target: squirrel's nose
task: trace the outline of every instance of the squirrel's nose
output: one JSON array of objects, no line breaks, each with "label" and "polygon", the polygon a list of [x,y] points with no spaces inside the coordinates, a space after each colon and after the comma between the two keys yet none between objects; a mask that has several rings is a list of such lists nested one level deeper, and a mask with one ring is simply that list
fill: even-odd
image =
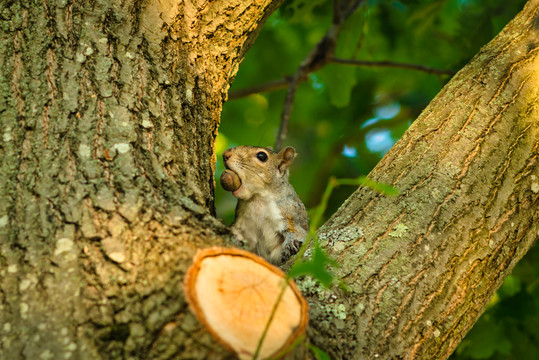
[{"label": "squirrel's nose", "polygon": [[222,156],[223,156],[223,159],[225,162],[231,157],[232,153],[230,150],[231,149],[229,149],[225,150],[225,151]]}]

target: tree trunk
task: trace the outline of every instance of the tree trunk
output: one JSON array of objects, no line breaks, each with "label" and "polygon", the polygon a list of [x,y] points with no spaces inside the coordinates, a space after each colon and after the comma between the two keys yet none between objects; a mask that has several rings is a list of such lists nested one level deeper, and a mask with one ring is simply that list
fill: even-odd
[{"label": "tree trunk", "polygon": [[213,217],[213,202],[215,154],[214,145],[223,100],[241,59],[267,17],[282,1],[181,1],[159,0],[136,1],[72,0],[2,1],[0,8],[0,103],[2,140],[0,150],[0,350],[2,359],[142,359],[200,358],[229,356],[200,326],[188,310],[179,284],[197,248],[222,242],[227,229]]},{"label": "tree trunk", "polygon": [[[239,63],[267,17],[282,1],[133,1],[7,1],[0,4],[0,114],[1,118],[0,179],[0,352],[5,359],[153,359],[224,358],[230,356],[206,333],[189,312],[179,286],[196,248],[222,243],[228,230],[212,216],[215,155],[213,145],[223,100]],[[350,293],[324,292],[304,281],[303,285],[312,302],[312,340],[338,358],[445,358],[476,319],[495,289],[537,237],[539,184],[537,168],[538,142],[538,0],[532,0],[524,11],[451,82],[371,175],[376,180],[394,184],[403,192],[399,198],[387,198],[360,188],[321,231],[325,244],[343,264],[338,270],[350,287]]]},{"label": "tree trunk", "polygon": [[371,173],[371,179],[396,186],[402,194],[397,197],[386,197],[365,188],[358,189],[319,232],[325,249],[342,265],[335,271],[350,288],[349,292],[323,291],[308,281],[302,285],[312,306],[311,311],[314,342],[337,359],[446,359],[485,309],[486,304],[514,266],[539,236],[539,1],[531,0],[521,13],[464,68],[447,85]]}]

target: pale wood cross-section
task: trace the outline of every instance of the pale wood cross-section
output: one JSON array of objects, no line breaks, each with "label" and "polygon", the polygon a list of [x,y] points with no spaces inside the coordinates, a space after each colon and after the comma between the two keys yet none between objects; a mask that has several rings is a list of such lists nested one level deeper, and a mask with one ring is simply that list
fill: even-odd
[{"label": "pale wood cross-section", "polygon": [[[214,247],[197,252],[185,279],[184,290],[191,308],[198,318],[219,341],[237,353],[242,360],[252,358],[283,286],[283,282],[287,280],[286,275],[279,269],[258,256],[240,249]],[[259,358],[273,357],[287,349],[306,330],[308,305],[293,282],[289,279],[259,353]]]}]

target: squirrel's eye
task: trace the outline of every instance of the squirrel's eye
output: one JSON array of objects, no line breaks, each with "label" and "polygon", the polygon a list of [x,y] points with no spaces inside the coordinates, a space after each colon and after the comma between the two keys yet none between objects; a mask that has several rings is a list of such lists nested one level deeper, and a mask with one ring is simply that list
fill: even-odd
[{"label": "squirrel's eye", "polygon": [[268,158],[268,155],[266,153],[261,151],[256,154],[256,157],[262,162],[266,162]]}]

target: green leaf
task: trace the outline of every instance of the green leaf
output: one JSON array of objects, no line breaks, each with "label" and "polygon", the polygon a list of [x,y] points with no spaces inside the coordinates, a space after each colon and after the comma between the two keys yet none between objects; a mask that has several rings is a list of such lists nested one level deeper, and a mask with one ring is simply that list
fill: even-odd
[{"label": "green leaf", "polygon": [[319,71],[317,74],[327,86],[331,104],[339,108],[347,106],[350,102],[352,89],[357,84],[356,74],[356,70],[354,67],[350,67],[334,65],[328,65]]},{"label": "green leaf", "polygon": [[292,23],[299,23],[311,17],[316,7],[320,6],[326,2],[326,0],[296,0],[288,4],[287,10],[291,10],[293,14],[289,20]]},{"label": "green leaf", "polygon": [[350,58],[358,51],[358,47],[361,45],[360,41],[363,34],[364,36],[368,28],[367,24],[368,10],[367,6],[361,6],[358,10],[351,15],[343,25],[339,34],[337,43],[336,56],[344,58]]},{"label": "green leaf", "polygon": [[407,22],[413,27],[415,31],[423,32],[429,29],[434,23],[437,19],[438,15],[444,8],[446,1],[444,0],[439,0],[437,1],[433,1],[422,4],[414,8],[412,13],[408,17]]},{"label": "green leaf", "polygon": [[381,193],[388,196],[396,196],[400,194],[399,190],[394,187],[390,185],[375,181],[366,177],[362,177],[362,185],[369,187],[372,189]]},{"label": "green leaf", "polygon": [[499,290],[499,292],[503,294],[505,298],[506,297],[510,297],[515,295],[519,292],[521,291],[521,282],[519,278],[513,275],[512,275],[507,276],[507,277]]},{"label": "green leaf", "polygon": [[331,285],[335,278],[333,274],[326,268],[329,266],[338,266],[337,262],[329,257],[327,255],[317,242],[319,241],[313,241],[312,258],[306,261],[303,260],[295,263],[290,270],[288,274],[291,277],[296,277],[308,275],[319,281],[323,286],[327,288]]},{"label": "green leaf", "polygon": [[324,351],[314,345],[310,344],[309,345],[309,350],[314,354],[316,359],[319,360],[331,360],[330,356]]},{"label": "green leaf", "polygon": [[361,176],[353,179],[337,179],[335,186],[346,185],[355,185],[359,186],[361,185],[369,187],[374,190],[388,196],[395,196],[400,194],[399,190],[394,187],[390,185],[372,180],[365,176]]},{"label": "green leaf", "polygon": [[[470,342],[467,342],[462,350],[462,354],[470,357],[474,359],[486,359],[492,357],[497,352],[504,354],[510,353],[511,344],[503,332],[503,328],[497,320],[481,318],[475,325],[466,338]],[[484,335],[488,333],[488,337]]]}]

